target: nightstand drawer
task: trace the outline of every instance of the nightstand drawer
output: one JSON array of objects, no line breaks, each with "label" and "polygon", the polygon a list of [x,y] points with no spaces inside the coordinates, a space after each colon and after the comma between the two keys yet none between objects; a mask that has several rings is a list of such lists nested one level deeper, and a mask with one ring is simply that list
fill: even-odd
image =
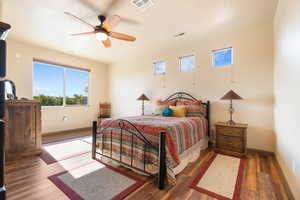
[{"label": "nightstand drawer", "polygon": [[218,137],[216,139],[216,148],[224,149],[237,152],[243,152],[244,150],[244,144],[243,140],[239,137],[230,136],[226,135],[218,134]]},{"label": "nightstand drawer", "polygon": [[221,134],[231,136],[242,137],[245,129],[241,128],[236,128],[221,126],[217,126],[216,130],[219,135],[219,133]]}]

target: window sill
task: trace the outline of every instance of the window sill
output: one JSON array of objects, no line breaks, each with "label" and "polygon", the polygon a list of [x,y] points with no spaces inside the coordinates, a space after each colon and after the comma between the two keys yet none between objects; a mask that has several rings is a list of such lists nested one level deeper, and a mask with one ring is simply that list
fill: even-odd
[{"label": "window sill", "polygon": [[90,107],[92,105],[64,105],[66,106],[62,106],[65,107]]},{"label": "window sill", "polygon": [[47,109],[50,108],[62,108],[77,107],[89,107],[92,105],[65,105],[63,106],[43,106],[41,107]]},{"label": "window sill", "polygon": [[232,64],[228,64],[226,65],[221,65],[219,66],[211,65],[215,68],[224,68],[222,67],[226,68],[231,67],[234,65]]}]

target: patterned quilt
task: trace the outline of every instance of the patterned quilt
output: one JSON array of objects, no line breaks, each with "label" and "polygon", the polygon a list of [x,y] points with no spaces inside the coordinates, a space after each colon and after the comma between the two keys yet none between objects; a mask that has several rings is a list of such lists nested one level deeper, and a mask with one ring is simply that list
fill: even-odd
[{"label": "patterned quilt", "polygon": [[[154,147],[145,146],[143,141],[136,137],[132,137],[131,133],[123,130],[122,133],[118,128],[120,125],[130,131],[139,135],[137,130],[127,123],[121,124],[115,119],[109,119],[102,121],[98,128],[97,140],[96,144],[97,146],[97,150],[105,155],[110,156],[118,160],[122,159],[122,161],[137,168],[142,169],[154,174],[158,172],[158,158],[159,134],[162,130],[166,132],[166,162],[168,174],[168,179],[171,184],[175,184],[175,175],[171,173],[173,169],[180,164],[180,154],[187,150],[202,139],[206,134],[208,129],[207,124],[207,120],[203,117],[190,117],[182,118],[155,116],[140,116],[136,117],[128,117],[123,119],[131,122]],[[122,148],[119,147],[122,142]]]}]

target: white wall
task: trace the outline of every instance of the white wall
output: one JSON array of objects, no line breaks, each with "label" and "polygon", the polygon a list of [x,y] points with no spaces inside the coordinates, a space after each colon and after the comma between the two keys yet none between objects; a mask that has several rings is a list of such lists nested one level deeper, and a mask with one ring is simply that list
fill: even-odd
[{"label": "white wall", "polygon": [[[175,92],[180,91],[185,91],[190,93],[198,98],[212,101],[212,109],[211,114],[213,122],[228,120],[229,117],[227,111],[229,102],[218,100],[228,91],[232,88],[241,96],[246,100],[240,101],[235,101],[234,104],[236,111],[233,118],[238,122],[249,123],[248,136],[248,147],[272,151],[274,150],[273,115],[273,33],[272,24],[261,25],[240,30],[222,30],[208,35],[204,38],[188,38],[188,33],[186,37],[175,39],[173,45],[168,47],[161,47],[158,43],[157,52],[150,52],[146,47],[143,51],[144,56],[140,56],[131,61],[115,63],[110,69],[110,95],[112,106],[114,116],[121,116],[136,115],[141,113],[141,103],[135,100],[141,93],[145,93],[151,100],[151,102],[146,102],[146,113],[152,113],[154,109],[153,103],[158,99],[162,99]],[[234,67],[214,68],[211,65],[211,50],[226,47],[233,46],[234,50]],[[197,64],[196,70],[192,72],[179,72],[178,57],[192,54],[195,55]],[[153,62],[163,60],[167,62],[167,76],[153,76]],[[231,83],[230,79],[231,73],[233,77],[234,83]]]},{"label": "white wall", "polygon": [[[33,68],[32,63],[34,58],[57,63],[91,70],[90,75],[90,94],[89,98],[90,106],[48,107],[42,107],[42,132],[46,133],[77,128],[90,127],[92,120],[95,120],[98,112],[98,106],[100,101],[107,101],[108,95],[108,81],[107,77],[108,73],[108,66],[105,64],[86,59],[65,54],[58,52],[9,39],[7,40],[8,47],[7,58],[7,77],[15,82],[17,89],[17,96],[20,98],[24,97],[27,98],[32,99],[33,91],[33,82],[32,78],[33,72]],[[62,120],[65,115],[69,119],[65,121]]]},{"label": "white wall", "polygon": [[275,104],[274,108],[275,120],[276,146],[276,154],[282,168],[296,199],[300,199],[300,150],[299,145],[300,137],[299,130],[300,119],[299,115],[300,111],[300,91],[299,93],[300,80],[299,76],[300,72],[300,0],[280,0],[278,5],[277,12],[274,23],[274,36],[275,48],[274,55],[275,65],[274,82]]},{"label": "white wall", "polygon": [[3,18],[2,14],[3,16],[3,7],[2,9],[3,5],[2,0],[0,0],[0,20],[2,20],[2,16]]}]

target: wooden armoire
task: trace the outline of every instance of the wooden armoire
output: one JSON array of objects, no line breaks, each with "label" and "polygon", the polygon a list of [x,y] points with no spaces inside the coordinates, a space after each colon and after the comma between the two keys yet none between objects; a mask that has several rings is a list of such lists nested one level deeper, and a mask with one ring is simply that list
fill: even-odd
[{"label": "wooden armoire", "polygon": [[40,102],[32,100],[10,100],[5,102],[5,107],[6,137],[6,142],[5,146],[6,160],[14,160],[24,156],[33,155],[37,155],[41,153],[42,140],[41,137],[41,106]]}]

